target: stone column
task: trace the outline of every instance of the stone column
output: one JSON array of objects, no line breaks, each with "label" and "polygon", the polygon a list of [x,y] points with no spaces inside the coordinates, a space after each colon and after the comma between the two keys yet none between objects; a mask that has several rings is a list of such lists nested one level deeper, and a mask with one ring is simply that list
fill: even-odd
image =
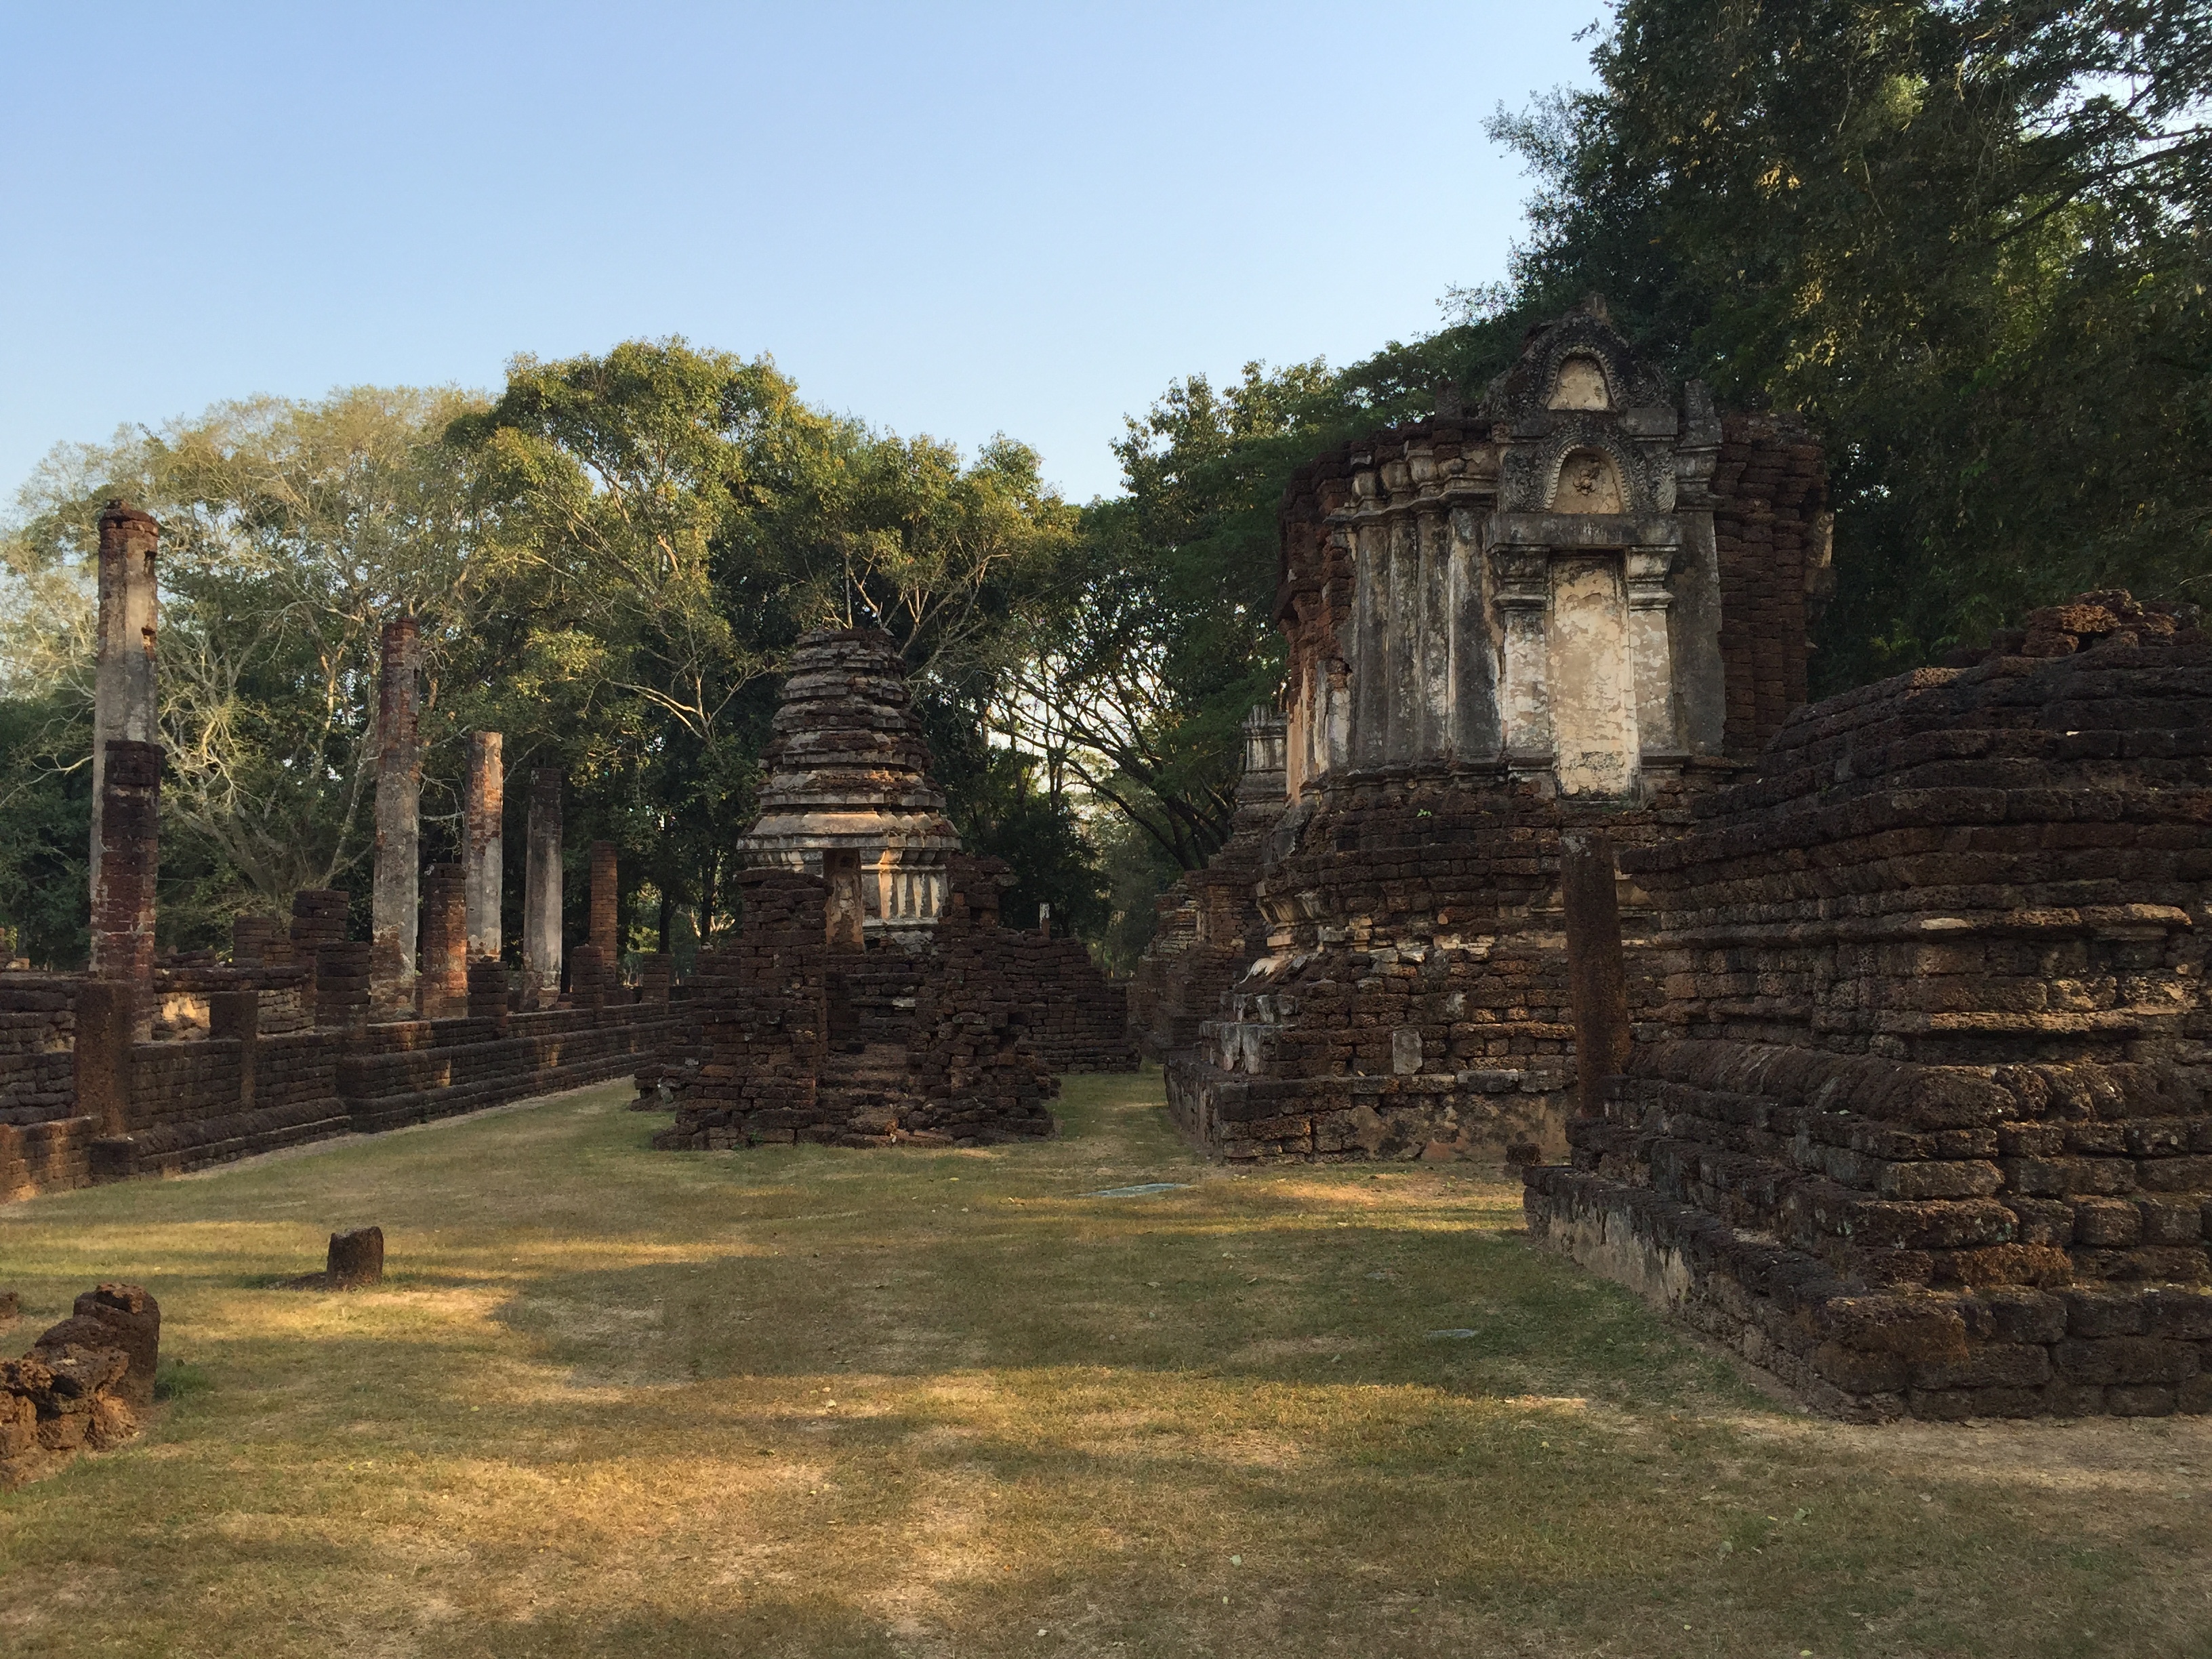
[{"label": "stone column", "polygon": [[1570,992],[1576,1036],[1577,1115],[1587,1117],[1602,1115],[1601,1080],[1626,1069],[1632,1043],[1613,848],[1606,836],[1593,830],[1568,830],[1561,836],[1561,887],[1565,915]]},{"label": "stone column", "polygon": [[106,744],[113,738],[152,744],[158,738],[155,662],[158,602],[155,567],[159,528],[155,520],[119,499],[112,500],[99,516],[98,596],[89,885],[96,905],[101,860]]},{"label": "stone column", "polygon": [[532,771],[528,824],[524,927],[524,948],[526,1006],[549,1006],[559,997],[562,964],[562,849],[563,776],[558,769],[539,768]]},{"label": "stone column", "polygon": [[1419,632],[1414,645],[1419,712],[1417,758],[1430,761],[1443,755],[1449,738],[1452,693],[1449,639],[1454,620],[1449,592],[1451,553],[1445,514],[1439,507],[1421,511],[1415,522],[1419,551]]},{"label": "stone column", "polygon": [[[1352,628],[1351,757],[1352,766],[1363,770],[1379,767],[1386,761],[1390,685],[1388,649],[1389,537],[1385,526],[1371,522],[1359,525],[1354,533],[1355,561],[1354,617]],[[1370,493],[1375,484],[1373,473],[1355,474],[1355,489],[1364,479]]]},{"label": "stone column", "polygon": [[1668,617],[1672,601],[1668,584],[1673,562],[1672,551],[1665,548],[1630,548],[1626,556],[1626,575],[1639,750],[1644,753],[1673,755],[1682,750],[1674,705],[1674,683]]},{"label": "stone column", "polygon": [[1497,669],[1485,607],[1479,549],[1477,516],[1471,508],[1455,507],[1448,518],[1447,633],[1450,697],[1446,739],[1456,759],[1462,763],[1493,760],[1502,750],[1503,736],[1498,718]]},{"label": "stone column", "polygon": [[600,952],[603,965],[611,972],[618,971],[618,854],[614,843],[599,840],[592,845],[589,940]]},{"label": "stone column", "polygon": [[1548,554],[1542,550],[1516,550],[1496,557],[1497,594],[1502,635],[1502,725],[1504,750],[1510,762],[1534,768],[1540,761],[1547,770],[1555,749],[1548,684],[1550,575]]},{"label": "stone column", "polygon": [[640,1000],[644,1002],[665,1004],[671,1000],[672,957],[664,951],[642,953],[641,959],[641,981]]},{"label": "stone column", "polygon": [[89,977],[129,985],[134,1000],[133,1028],[142,1039],[150,1037],[152,1014],[151,981],[155,946],[155,890],[158,861],[158,803],[161,750],[157,744],[111,738],[106,744],[100,817],[102,851],[92,903]]},{"label": "stone column", "polygon": [[501,957],[502,950],[503,854],[503,772],[501,733],[478,731],[471,734],[468,772],[465,787],[463,865],[465,873],[466,949],[470,958]]},{"label": "stone column", "polygon": [[422,972],[416,986],[417,1006],[421,1018],[431,1020],[463,1018],[468,1003],[465,882],[463,866],[443,864],[431,866],[426,881],[422,933]]},{"label": "stone column", "polygon": [[416,958],[420,867],[419,810],[421,759],[418,735],[420,640],[416,619],[406,616],[386,623],[382,634],[382,666],[377,734],[379,746],[371,936],[373,1000],[389,1012],[411,1003]]},{"label": "stone column", "polygon": [[[1418,757],[1420,729],[1420,694],[1417,649],[1420,622],[1420,560],[1417,527],[1412,514],[1402,513],[1389,520],[1383,532],[1387,536],[1389,578],[1384,628],[1389,688],[1384,755],[1389,763],[1402,764]],[[1402,464],[1395,464],[1386,473],[1402,471]]]}]

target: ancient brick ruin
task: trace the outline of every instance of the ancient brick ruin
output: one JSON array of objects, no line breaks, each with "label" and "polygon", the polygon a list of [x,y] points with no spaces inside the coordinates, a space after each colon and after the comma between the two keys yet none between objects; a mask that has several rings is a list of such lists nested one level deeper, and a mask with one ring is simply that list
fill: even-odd
[{"label": "ancient brick ruin", "polygon": [[2037,614],[1972,665],[1920,671],[1796,711],[1765,751],[1756,778],[1700,802],[1684,835],[1621,854],[1626,877],[1657,909],[1649,946],[1626,951],[1628,979],[1644,984],[1626,1069],[1604,1085],[1601,1116],[1572,1125],[1573,1165],[1527,1173],[1531,1231],[1730,1345],[1829,1411],[1864,1418],[2164,1413],[2212,1408],[2212,1012],[2203,981],[2212,903],[2212,646],[2191,619],[2104,593]]},{"label": "ancient brick ruin", "polygon": [[927,750],[905,688],[903,665],[888,636],[870,629],[810,633],[795,647],[763,763],[768,776],[759,797],[760,814],[739,844],[753,866],[807,871],[830,882],[832,912],[849,919],[854,912],[864,933],[917,948],[926,942],[945,904],[945,861],[960,848],[957,835],[945,812],[945,797],[929,775]]},{"label": "ancient brick ruin", "polygon": [[[465,866],[435,866],[419,879],[419,743],[413,721],[420,643],[410,618],[385,629],[380,714],[375,939],[349,939],[346,894],[311,889],[297,894],[288,928],[267,915],[240,917],[228,964],[205,957],[162,962],[155,952],[161,751],[152,738],[152,574],[159,530],[148,517],[117,502],[101,517],[101,645],[95,725],[102,732],[89,972],[82,975],[0,971],[0,1199],[145,1173],[175,1172],[336,1133],[387,1128],[623,1075],[665,1043],[676,1012],[664,960],[632,988],[594,951],[584,981],[564,994],[560,986],[559,773],[540,774],[532,790],[532,890],[544,976],[512,993],[502,964],[469,948],[498,940],[500,782],[496,733],[472,742]],[[611,915],[611,891],[595,900],[594,927]]]},{"label": "ancient brick ruin", "polygon": [[1818,447],[1790,421],[1723,416],[1701,386],[1667,386],[1590,307],[1533,332],[1521,358],[1469,415],[1442,414],[1332,450],[1296,475],[1282,507],[1278,619],[1290,647],[1281,811],[1255,813],[1202,878],[1186,883],[1189,927],[1167,933],[1139,979],[1142,1030],[1166,1066],[1171,1109],[1198,1143],[1225,1158],[1493,1157],[1515,1142],[1559,1146],[1576,1075],[1561,884],[1562,838],[1586,826],[1630,846],[1676,833],[1697,796],[1731,780],[1803,690],[1806,611],[1826,562],[1825,484]]},{"label": "ancient brick ruin", "polygon": [[757,863],[743,881],[744,922],[735,942],[701,954],[694,1015],[640,1076],[641,1105],[676,1104],[676,1121],[653,1144],[669,1149],[708,1149],[799,1140],[847,1146],[977,1144],[1052,1133],[1056,1072],[1133,1069],[1125,989],[1100,975],[1079,942],[1000,927],[998,911],[1005,866],[959,854],[891,640],[871,629],[810,634],[799,642],[775,725],[761,818],[741,842]]},{"label": "ancient brick ruin", "polygon": [[[136,1437],[153,1407],[161,1315],[156,1300],[136,1285],[102,1284],[76,1298],[70,1317],[46,1329],[22,1358],[0,1360],[0,1492],[58,1473],[82,1452],[110,1449]],[[0,1327],[15,1317],[15,1296],[0,1296]]]}]

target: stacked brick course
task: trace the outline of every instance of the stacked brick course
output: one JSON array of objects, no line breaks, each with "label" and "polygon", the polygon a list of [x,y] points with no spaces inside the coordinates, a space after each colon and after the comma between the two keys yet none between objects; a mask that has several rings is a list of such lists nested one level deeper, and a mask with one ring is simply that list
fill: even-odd
[{"label": "stacked brick course", "polygon": [[[1012,964],[1023,954],[1045,957],[1049,941],[1034,940],[1035,951],[996,926],[996,861],[952,858],[946,871],[950,893],[927,953],[917,956],[887,940],[862,951],[835,951],[828,945],[827,884],[815,876],[775,868],[747,874],[744,926],[735,943],[701,955],[695,1046],[678,1026],[661,1066],[640,1076],[641,1090],[681,1085],[674,1124],[653,1139],[663,1149],[710,1149],[799,1141],[844,1146],[972,1145],[1053,1133],[1047,1102],[1058,1089],[1050,1068],[1028,1041],[1028,1029],[1045,1004],[1039,987]],[[703,1058],[686,1084],[678,1067],[702,1048]]]},{"label": "stacked brick course", "polygon": [[1027,1041],[1050,1071],[1056,1073],[1114,1073],[1135,1071],[1140,1062],[1137,1042],[1130,1030],[1127,987],[1102,974],[1081,941],[1068,938],[1049,939],[1033,933],[1001,930],[995,941],[1006,973],[1013,983],[1034,988],[1035,1007],[1027,1026]]},{"label": "stacked brick course", "polygon": [[1626,1075],[1608,1081],[1604,1117],[1573,1126],[1574,1166],[1528,1172],[1531,1230],[1731,1343],[1829,1410],[1863,1417],[2161,1412],[2212,1405],[2212,1270],[2204,1240],[2212,1191],[2212,1016],[2203,980],[2212,898],[2212,645],[2182,617],[2144,610],[2113,593],[2039,614],[1983,662],[1911,674],[1799,711],[1770,745],[1757,780],[1705,802],[1688,835],[1623,854],[1623,867],[1658,907],[1658,998],[1644,1007]]},{"label": "stacked brick course", "polygon": [[[1444,412],[1346,443],[1300,470],[1285,494],[1276,617],[1287,639],[1286,808],[1188,885],[1191,927],[1164,939],[1139,983],[1136,1018],[1166,1066],[1171,1109],[1199,1144],[1222,1158],[1494,1158],[1516,1146],[1560,1146],[1576,1074],[1560,882],[1562,836],[1589,830],[1626,846],[1656,842],[1686,826],[1692,801],[1730,781],[1803,687],[1806,611],[1826,560],[1825,482],[1816,447],[1787,419],[1722,416],[1702,386],[1668,386],[1591,306],[1530,333],[1521,358],[1468,413]],[[1650,918],[1631,893],[1621,921],[1632,938]]]},{"label": "stacked brick course", "polygon": [[1726,689],[1725,753],[1753,759],[1807,698],[1808,631],[1830,582],[1831,521],[1826,509],[1826,479],[1821,449],[1796,416],[1730,414],[1722,417],[1722,441],[1714,475],[1714,530],[1722,590],[1721,648],[1729,667]]},{"label": "stacked brick course", "polygon": [[153,1406],[155,1374],[158,1362],[160,1310],[154,1298],[136,1285],[102,1284],[76,1298],[71,1316],[44,1332],[28,1352],[18,1359],[0,1360],[0,1492],[55,1474],[83,1451],[108,1450],[135,1437]]},{"label": "stacked brick course", "polygon": [[744,880],[744,924],[736,942],[701,956],[699,1017],[707,1057],[684,1097],[674,1125],[654,1138],[657,1147],[707,1149],[799,1140],[835,1140],[843,1129],[817,1110],[817,1078],[828,1046],[823,904],[827,887],[820,878],[793,871],[755,872]]}]

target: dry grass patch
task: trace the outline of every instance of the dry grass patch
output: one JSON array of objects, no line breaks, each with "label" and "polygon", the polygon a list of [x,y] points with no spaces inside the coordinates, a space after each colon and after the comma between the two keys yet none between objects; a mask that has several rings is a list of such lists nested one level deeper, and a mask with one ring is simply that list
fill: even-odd
[{"label": "dry grass patch", "polygon": [[[1299,1168],[1236,1175],[1197,1164],[1167,1133],[1151,1078],[1073,1079],[1060,1141],[978,1152],[656,1154],[617,1089],[177,1182],[101,1188],[0,1209],[0,1278],[23,1290],[33,1327],[99,1277],[139,1277],[164,1301],[167,1349],[196,1380],[144,1443],[0,1501],[0,1651],[63,1655],[960,1655],[1039,1654],[2029,1655],[2206,1652],[2209,1432],[2197,1421],[1864,1431],[1803,1419],[1665,1329],[1626,1296],[1526,1247],[1515,1188],[1480,1171]],[[318,1261],[329,1230],[383,1224],[391,1276],[376,1291],[306,1297],[270,1286]],[[1152,1181],[1184,1184],[1146,1197],[1084,1196]]]}]

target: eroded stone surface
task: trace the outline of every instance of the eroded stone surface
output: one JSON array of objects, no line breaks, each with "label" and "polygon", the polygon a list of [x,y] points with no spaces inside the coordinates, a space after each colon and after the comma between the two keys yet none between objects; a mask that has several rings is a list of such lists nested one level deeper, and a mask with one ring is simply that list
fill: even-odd
[{"label": "eroded stone surface", "polygon": [[[1538,331],[1477,410],[1397,427],[1331,451],[1296,475],[1282,508],[1283,575],[1275,611],[1290,647],[1283,809],[1185,889],[1138,981],[1146,1037],[1166,1063],[1171,1105],[1188,1133],[1224,1158],[1496,1158],[1509,1146],[1559,1146],[1576,1068],[1561,884],[1563,837],[1589,830],[1630,846],[1676,833],[1697,795],[1728,781],[1802,686],[1806,611],[1826,543],[1819,450],[1790,422],[1723,416],[1699,386],[1668,386],[1594,310],[1585,307]],[[1214,914],[1231,919],[1237,953],[1198,948]],[[1623,892],[1620,910],[1632,936],[1649,921],[1638,894]],[[1233,962],[1233,983],[1206,982]]]},{"label": "eroded stone surface", "polygon": [[945,810],[945,796],[928,775],[928,752],[904,683],[904,665],[890,637],[873,629],[809,633],[795,647],[763,765],[769,776],[760,793],[760,815],[739,844],[751,863],[825,876],[824,853],[850,855],[866,932],[917,942],[936,926],[945,899],[945,861],[960,846]]},{"label": "eroded stone surface", "polygon": [[2212,876],[2212,648],[2190,615],[2100,593],[2038,613],[1990,649],[1799,710],[1769,746],[1756,779],[1704,801],[1686,834],[1622,854],[1626,874],[1657,907],[1642,975],[1650,985],[1626,1073],[1607,1082],[1603,1117],[1573,1126],[1574,1167],[1528,1172],[1531,1230],[1727,1340],[1830,1411],[1867,1417],[2203,1410],[2212,1294],[2204,1224],[2212,1197],[2212,1015],[2203,985]]}]

